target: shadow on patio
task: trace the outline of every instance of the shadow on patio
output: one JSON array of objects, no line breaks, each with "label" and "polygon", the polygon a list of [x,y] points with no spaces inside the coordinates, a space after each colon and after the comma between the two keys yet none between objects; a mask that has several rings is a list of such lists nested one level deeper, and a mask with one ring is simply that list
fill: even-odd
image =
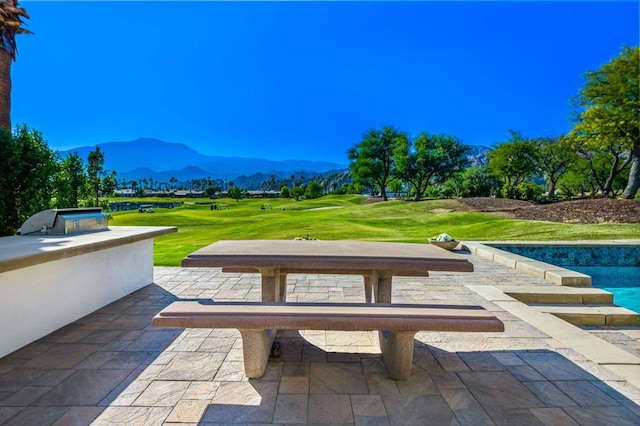
[{"label": "shadow on patio", "polygon": [[[505,333],[419,333],[415,339],[414,366],[409,381],[391,381],[378,351],[376,332],[280,332],[278,339],[282,345],[281,357],[271,359],[263,379],[249,381],[244,375],[240,334],[235,330],[172,330],[151,328],[151,318],[177,298],[254,300],[260,297],[259,277],[247,275],[225,275],[215,271],[186,271],[175,267],[156,282],[0,360],[0,425],[129,425],[258,423],[427,424],[584,424],[640,424],[639,391],[610,373],[586,370],[548,343],[551,339],[517,319],[498,311],[506,326]],[[317,281],[312,290],[323,288],[327,295],[361,292],[361,281],[350,278],[338,285]],[[470,302],[459,286],[447,292],[431,284],[440,297]],[[308,301],[306,276],[292,282],[292,294]],[[323,300],[326,295],[314,293],[316,299]]]}]

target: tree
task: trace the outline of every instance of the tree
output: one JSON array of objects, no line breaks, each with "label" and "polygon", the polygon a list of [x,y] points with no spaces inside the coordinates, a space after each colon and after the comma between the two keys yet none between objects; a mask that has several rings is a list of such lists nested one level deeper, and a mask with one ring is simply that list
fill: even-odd
[{"label": "tree", "polygon": [[431,135],[424,131],[415,140],[412,147],[409,139],[404,139],[398,144],[394,155],[396,166],[395,175],[411,184],[415,192],[415,200],[419,201],[430,184],[443,182],[457,172],[462,170],[467,164],[466,154],[470,148],[464,145],[455,137],[443,134]]},{"label": "tree", "polygon": [[25,125],[18,127],[13,137],[16,144],[18,158],[18,164],[15,169],[17,179],[16,184],[19,202],[18,210],[23,212],[22,220],[39,211],[50,208],[54,190],[54,176],[57,170],[56,156],[54,151],[50,149],[41,132],[30,129]]},{"label": "tree", "polygon": [[489,171],[487,167],[483,167],[475,165],[466,169],[462,172],[463,188],[462,197],[487,197],[495,195],[499,189],[500,183]]},{"label": "tree", "polygon": [[108,194],[112,193],[117,185],[116,172],[109,172],[104,169],[104,154],[98,145],[95,150],[90,152],[87,159],[87,179],[91,194],[95,197],[95,207],[100,207],[100,200],[99,198],[101,194]]},{"label": "tree", "polygon": [[239,201],[243,196],[243,192],[241,188],[236,186],[232,186],[228,191],[228,196],[231,198],[236,200],[236,202],[240,202]]},{"label": "tree", "polygon": [[547,191],[550,197],[555,197],[556,186],[559,180],[570,168],[578,159],[574,147],[566,137],[556,137],[554,138],[542,137],[532,140],[538,145],[539,151],[539,170],[543,173],[547,187]]},{"label": "tree", "polygon": [[458,172],[448,179],[438,188],[439,196],[451,198],[453,197],[458,198],[462,197],[465,191],[465,183],[463,173],[465,172]]},{"label": "tree", "polygon": [[387,201],[386,189],[395,167],[394,160],[394,153],[398,148],[400,144],[406,143],[407,135],[391,126],[388,126],[381,129],[371,129],[363,135],[362,140],[355,146],[348,150],[348,157],[351,162],[349,166],[354,180],[366,187],[377,187],[382,195],[384,201]]},{"label": "tree", "polygon": [[626,151],[620,144],[614,143],[600,150],[594,149],[590,149],[584,144],[577,149],[578,156],[583,159],[587,167],[585,175],[589,174],[591,179],[596,185],[595,192],[599,191],[606,195],[614,192],[614,182],[619,181],[619,178],[629,167],[631,160]]},{"label": "tree", "polygon": [[175,188],[175,184],[179,181],[173,176],[171,176],[169,180],[170,188],[170,189],[174,189]]},{"label": "tree", "polygon": [[12,235],[27,218],[40,211],[50,208],[53,192],[54,176],[57,171],[57,166],[55,152],[51,150],[40,132],[30,129],[25,125],[21,125],[13,135],[7,130],[0,127],[0,183],[0,191],[2,198],[0,205],[0,235]]},{"label": "tree", "polygon": [[[103,179],[102,184],[102,195],[106,197],[112,196],[114,192],[117,187],[117,174],[115,170],[110,172],[106,173]],[[101,206],[107,211],[109,207],[108,200],[103,200]]]},{"label": "tree", "polygon": [[0,170],[3,170],[0,174],[0,193],[2,193],[2,201],[0,204],[0,236],[13,235],[20,224],[19,225],[18,213],[15,208],[16,202],[16,193],[14,173],[13,168],[15,164],[14,155],[14,144],[11,132],[0,126]]},{"label": "tree", "polygon": [[574,196],[585,197],[588,193],[595,194],[599,186],[590,172],[590,166],[587,160],[579,157],[577,162],[573,164],[569,170],[561,177],[558,183],[558,186],[561,190],[564,197],[569,198],[573,198]]},{"label": "tree", "polygon": [[18,34],[31,34],[31,32],[22,27],[24,23],[23,18],[29,19],[26,9],[18,7],[18,0],[0,0],[0,127],[11,131],[11,121],[10,117],[11,109],[11,62],[16,60],[17,48],[15,36]]},{"label": "tree", "polygon": [[204,191],[205,195],[209,198],[213,198],[215,195],[215,193],[220,192],[221,188],[220,187],[216,182],[210,181],[210,182]]},{"label": "tree", "polygon": [[626,184],[625,180],[624,169],[618,170],[623,164],[628,169],[629,163],[624,161],[624,152],[619,151],[613,152],[609,150],[603,151],[579,151],[577,160],[571,167],[568,173],[570,176],[566,180],[563,176],[561,180],[563,189],[571,189],[568,194],[573,193],[579,193],[583,195],[590,193],[593,195],[599,192],[605,193],[603,188],[607,188],[606,194],[621,194]]},{"label": "tree", "polygon": [[56,182],[56,207],[61,208],[78,207],[80,198],[84,196],[87,183],[87,177],[83,160],[76,152],[72,152],[60,162],[60,167]]},{"label": "tree", "polygon": [[289,190],[289,192],[290,196],[294,198],[297,201],[302,197],[305,191],[304,190],[301,186],[295,186]]},{"label": "tree", "polygon": [[104,172],[104,155],[99,146],[95,150],[90,152],[87,159],[88,163],[87,170],[88,185],[95,198],[95,207],[99,207],[99,199],[101,188],[102,176]]},{"label": "tree", "polygon": [[[627,164],[631,164],[627,185],[623,193],[623,198],[634,198],[640,184],[640,48],[636,47],[623,47],[619,55],[596,71],[585,73],[586,82],[575,101],[577,113],[570,135],[580,146],[581,152],[586,153],[605,151],[618,157],[612,162],[610,172],[602,190],[607,195],[611,190],[611,186],[617,175],[626,169]],[[624,156],[619,155],[624,151]]]},{"label": "tree", "polygon": [[532,178],[538,172],[539,156],[539,151],[537,145],[533,142],[525,138],[518,132],[510,130],[511,136],[509,140],[496,146],[493,150],[488,153],[489,161],[487,166],[491,173],[501,180],[506,194],[510,192],[512,188],[516,188],[520,184]]},{"label": "tree", "polygon": [[290,195],[288,186],[284,185],[283,184],[280,188],[280,196],[284,198],[288,198]]},{"label": "tree", "polygon": [[316,181],[311,181],[307,186],[305,192],[305,197],[309,199],[314,199],[319,198],[322,194],[323,189],[321,184],[320,183]]},{"label": "tree", "polygon": [[389,184],[389,189],[393,192],[394,196],[396,199],[400,198],[404,189],[404,183],[399,179],[393,179]]}]

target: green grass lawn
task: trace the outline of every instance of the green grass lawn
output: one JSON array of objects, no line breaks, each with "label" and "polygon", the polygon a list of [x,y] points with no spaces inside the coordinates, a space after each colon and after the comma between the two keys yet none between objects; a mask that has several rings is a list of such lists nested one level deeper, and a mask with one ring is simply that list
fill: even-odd
[{"label": "green grass lawn", "polygon": [[[205,200],[185,200],[185,205],[172,209],[156,209],[156,213],[141,214],[136,211],[111,213],[110,225],[117,226],[143,225],[150,226],[177,226],[179,232],[154,239],[154,263],[159,266],[179,266],[182,258],[191,252],[218,240],[233,239],[290,239],[307,236],[324,240],[359,240],[426,243],[429,238],[445,232],[460,240],[540,240],[623,239],[640,238],[640,224],[608,224],[580,225],[507,219],[494,214],[457,211],[459,204],[452,200],[440,200],[416,202],[392,201],[363,205],[365,197],[349,195],[345,196],[326,196],[316,200],[294,201],[290,199],[245,199],[238,202],[231,199],[214,200],[229,205],[229,209],[212,211],[209,204],[194,204]],[[269,203],[273,209],[260,209],[264,203]],[[153,202],[147,198],[140,200],[146,203]],[[130,199],[118,199],[113,201],[133,201]]]}]

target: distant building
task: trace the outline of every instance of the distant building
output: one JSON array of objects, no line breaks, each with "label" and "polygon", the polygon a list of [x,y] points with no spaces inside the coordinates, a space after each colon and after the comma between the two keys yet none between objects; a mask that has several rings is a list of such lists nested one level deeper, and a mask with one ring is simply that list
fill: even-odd
[{"label": "distant building", "polygon": [[117,197],[133,197],[136,195],[134,190],[130,188],[125,188],[123,189],[118,189],[114,190],[114,195]]},{"label": "distant building", "polygon": [[146,190],[145,192],[145,196],[150,197],[168,197],[173,196],[175,191],[170,191],[158,190],[152,191]]},{"label": "distant building", "polygon": [[246,193],[247,197],[252,198],[278,198],[280,195],[280,191],[268,190],[270,191],[254,190],[249,190],[251,191],[246,191]]},{"label": "distant building", "polygon": [[172,194],[176,197],[189,198],[202,198],[204,195],[204,191],[190,190],[177,190]]},{"label": "distant building", "polygon": [[134,190],[130,188],[125,188],[121,189],[116,189],[113,194],[118,197],[133,197],[137,196],[152,197],[169,197],[173,195],[173,191],[156,190],[154,191],[148,190],[144,190],[144,193],[142,195],[140,190]]}]

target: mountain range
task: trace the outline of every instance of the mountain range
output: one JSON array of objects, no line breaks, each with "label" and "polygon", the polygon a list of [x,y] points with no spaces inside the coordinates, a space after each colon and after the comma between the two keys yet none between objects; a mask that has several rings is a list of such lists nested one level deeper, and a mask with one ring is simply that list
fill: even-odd
[{"label": "mountain range", "polygon": [[[280,179],[294,175],[299,176],[304,175],[310,178],[321,174],[343,173],[349,166],[331,162],[302,160],[290,160],[278,161],[256,158],[212,156],[202,154],[182,143],[172,143],[150,138],[141,138],[136,140],[125,142],[108,142],[90,146],[83,146],[60,152],[63,157],[74,151],[85,160],[89,153],[99,146],[104,153],[105,161],[104,168],[109,171],[115,170],[119,180],[131,181],[151,178],[157,182],[168,182],[172,177],[181,182],[196,179],[209,178],[214,179],[252,181],[273,175]],[[471,165],[486,165],[489,148],[481,146],[472,146],[467,156]]]},{"label": "mountain range", "polygon": [[157,181],[168,181],[173,176],[179,181],[184,181],[209,177],[213,179],[233,179],[242,175],[251,175],[257,173],[274,174],[280,177],[303,173],[313,174],[346,169],[346,164],[342,164],[320,161],[298,160],[288,160],[278,161],[256,158],[213,156],[204,155],[181,143],[171,143],[149,138],[142,138],[126,142],[107,142],[92,146],[83,146],[60,152],[63,157],[75,151],[81,158],[86,159],[89,153],[99,146],[104,153],[106,170],[117,170],[118,179],[133,180],[152,178]]}]

